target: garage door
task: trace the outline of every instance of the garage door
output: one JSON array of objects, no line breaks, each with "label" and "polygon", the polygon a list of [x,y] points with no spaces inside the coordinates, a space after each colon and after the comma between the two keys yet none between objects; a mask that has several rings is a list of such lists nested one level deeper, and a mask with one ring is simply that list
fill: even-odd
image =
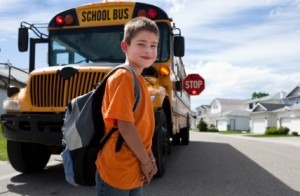
[{"label": "garage door", "polygon": [[281,121],[281,125],[282,127],[286,127],[290,128],[292,123],[292,120],[289,118],[283,118]]},{"label": "garage door", "polygon": [[252,122],[252,132],[255,134],[264,134],[265,131],[267,126],[266,125],[267,120],[263,118],[256,118],[258,119],[253,119]]},{"label": "garage door", "polygon": [[283,118],[281,121],[281,126],[283,127],[287,127],[290,129],[290,133],[289,131],[290,135],[292,132],[298,132],[296,133],[300,134],[300,119],[298,118]]},{"label": "garage door", "polygon": [[220,131],[227,131],[227,121],[225,120],[217,120],[217,129]]}]

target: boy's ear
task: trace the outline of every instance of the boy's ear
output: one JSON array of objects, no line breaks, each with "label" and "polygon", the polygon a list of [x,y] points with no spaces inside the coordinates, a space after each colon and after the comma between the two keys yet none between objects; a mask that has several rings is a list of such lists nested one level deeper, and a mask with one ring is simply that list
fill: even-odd
[{"label": "boy's ear", "polygon": [[128,52],[127,51],[127,45],[125,41],[122,41],[121,44],[121,48],[124,53]]}]

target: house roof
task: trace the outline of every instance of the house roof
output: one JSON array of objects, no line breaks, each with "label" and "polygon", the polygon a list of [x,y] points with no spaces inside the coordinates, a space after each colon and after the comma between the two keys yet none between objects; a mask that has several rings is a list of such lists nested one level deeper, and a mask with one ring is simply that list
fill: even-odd
[{"label": "house roof", "polygon": [[196,106],[196,110],[200,110],[201,108],[206,109],[210,109],[212,107],[209,105],[202,105],[197,107]]},{"label": "house roof", "polygon": [[222,114],[222,115],[231,116],[249,116],[250,114],[250,112],[243,110],[231,110],[227,111],[223,113]]},{"label": "house roof", "polygon": [[296,97],[300,95],[300,85],[296,85],[298,86],[294,87],[294,89],[286,95],[286,98]]},{"label": "house roof", "polygon": [[[28,73],[28,69],[24,69],[24,70],[17,68],[17,69],[12,66],[12,69],[10,70],[11,74],[11,79],[24,84],[27,83],[28,75],[29,75]],[[9,76],[9,67],[7,66],[0,66],[0,76],[4,78],[8,78]],[[1,64],[3,64],[2,62]],[[23,71],[20,71],[21,70]]]},{"label": "house roof", "polygon": [[276,110],[273,111],[275,112],[290,111],[300,110],[300,104],[294,104],[292,105],[287,105],[283,107]]},{"label": "house roof", "polygon": [[279,100],[283,98],[284,98],[285,93],[283,92],[279,92],[277,93],[263,97],[256,99],[254,99],[248,100],[248,103],[255,103],[264,101],[273,100]]},{"label": "house roof", "polygon": [[259,103],[253,108],[252,112],[260,111],[259,110],[259,108],[263,110],[264,111],[273,111],[284,107],[288,105],[282,104],[266,103]]},{"label": "house roof", "polygon": [[248,100],[233,99],[218,98],[215,98],[211,103],[210,105],[212,105],[213,102],[217,101],[221,103],[234,104],[240,104],[247,103]]}]

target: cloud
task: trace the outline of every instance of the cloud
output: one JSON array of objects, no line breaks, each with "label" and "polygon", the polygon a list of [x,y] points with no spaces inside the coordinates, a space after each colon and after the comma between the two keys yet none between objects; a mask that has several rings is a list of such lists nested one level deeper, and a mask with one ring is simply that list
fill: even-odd
[{"label": "cloud", "polygon": [[215,98],[241,99],[245,100],[251,98],[253,92],[263,92],[267,93],[272,94],[282,91],[289,93],[298,83],[297,81],[300,77],[300,72],[296,72],[291,74],[282,74],[271,68],[265,67],[255,66],[243,67],[228,63],[224,62],[209,62],[205,63],[200,63],[188,69],[193,70],[193,73],[199,73],[205,80],[205,90],[198,96],[192,97],[193,103],[192,108],[194,109],[198,106],[205,104],[209,104]]},{"label": "cloud", "polygon": [[[164,9],[181,30],[183,36],[185,36],[186,50],[183,60],[188,73],[198,73],[206,79],[206,89],[198,96],[192,98],[192,108],[205,104],[209,104],[216,97],[223,98],[246,99],[251,97],[252,93],[260,91],[268,93],[275,93],[283,90],[287,92],[299,83],[300,41],[300,0],[253,0],[249,1],[231,0],[203,0],[199,1],[193,0],[154,0],[150,2]],[[21,21],[26,21],[32,23],[48,23],[53,16],[61,11],[88,3],[83,0],[74,0],[70,1],[52,0],[45,1],[33,0],[28,1],[18,0],[0,0],[0,39],[1,46],[0,60],[10,59],[16,65],[23,65],[28,55],[17,51],[17,31]],[[147,0],[140,1],[149,3]]]}]

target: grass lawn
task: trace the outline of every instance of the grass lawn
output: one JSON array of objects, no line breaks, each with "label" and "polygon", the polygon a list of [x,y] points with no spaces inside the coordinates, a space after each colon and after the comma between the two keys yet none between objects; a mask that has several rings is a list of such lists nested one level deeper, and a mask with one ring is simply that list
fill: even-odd
[{"label": "grass lawn", "polygon": [[298,137],[300,136],[289,135],[279,134],[275,135],[274,133],[274,135],[258,134],[251,134],[251,133],[233,130],[228,130],[230,131],[220,131],[217,133],[224,134],[242,134],[244,136],[250,137],[265,138],[269,138],[284,137]]},{"label": "grass lawn", "polygon": [[254,137],[262,138],[265,137],[298,137],[300,136],[286,135],[272,135],[258,134],[250,134],[245,136]]},{"label": "grass lawn", "polygon": [[220,131],[217,133],[224,134],[247,134],[247,133],[237,130],[229,130],[227,131]]},{"label": "grass lawn", "polygon": [[0,124],[0,160],[8,160],[7,156],[6,145],[6,139],[3,137],[2,132],[2,124]]}]

